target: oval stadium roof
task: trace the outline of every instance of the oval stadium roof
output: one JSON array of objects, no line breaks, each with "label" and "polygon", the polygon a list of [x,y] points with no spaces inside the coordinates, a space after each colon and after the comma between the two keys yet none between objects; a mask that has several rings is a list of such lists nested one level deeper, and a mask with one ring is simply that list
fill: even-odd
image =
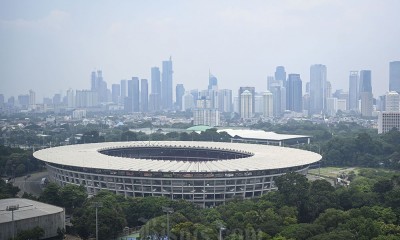
[{"label": "oval stadium roof", "polygon": [[[34,157],[45,162],[78,167],[130,171],[189,172],[219,172],[276,169],[306,165],[319,161],[322,155],[312,152],[298,149],[264,145],[236,143],[214,142],[194,142],[172,141],[162,141],[160,142],[110,142],[102,143],[73,145],[57,147],[40,150],[34,153]],[[253,153],[251,157],[236,159],[224,159],[212,161],[183,161],[130,158],[110,156],[100,153],[100,150],[119,148],[138,147],[144,146],[162,147],[169,148],[177,147],[192,148],[219,149],[239,151]]]}]

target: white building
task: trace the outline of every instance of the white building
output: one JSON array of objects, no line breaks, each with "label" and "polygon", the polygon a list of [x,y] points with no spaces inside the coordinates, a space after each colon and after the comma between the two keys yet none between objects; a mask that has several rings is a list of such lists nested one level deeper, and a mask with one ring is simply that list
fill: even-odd
[{"label": "white building", "polygon": [[386,104],[385,111],[388,112],[399,112],[400,110],[400,94],[395,91],[391,91],[386,94]]},{"label": "white building", "polygon": [[264,92],[262,96],[263,96],[263,115],[265,118],[272,117],[273,117],[273,94],[269,91],[265,91],[267,92]]},{"label": "white building", "polygon": [[74,110],[72,113],[72,118],[75,119],[81,119],[86,118],[86,110],[82,109],[76,109],[78,110]]},{"label": "white building", "polygon": [[197,100],[197,106],[193,113],[194,119],[194,125],[204,125],[213,127],[215,126],[219,126],[220,124],[220,114],[217,108],[212,108],[210,99],[203,99],[205,98]]},{"label": "white building", "polygon": [[241,105],[240,109],[241,109],[240,115],[242,119],[247,119],[252,118],[254,113],[253,114],[252,96],[251,92],[247,90],[245,90],[241,95]]},{"label": "white building", "polygon": [[394,128],[398,128],[396,129],[400,130],[400,112],[380,112],[378,116],[378,132],[379,134],[388,132],[389,131]]},{"label": "white building", "polygon": [[362,92],[360,93],[361,105],[361,115],[367,117],[368,117],[372,116],[373,108],[373,96],[371,92]]},{"label": "white building", "polygon": [[219,103],[218,110],[221,112],[232,112],[232,90],[228,89],[222,89],[218,91],[218,105]]},{"label": "white building", "polygon": [[263,96],[261,95],[256,95],[255,98],[255,113],[263,113],[263,108],[264,110],[263,103]]}]

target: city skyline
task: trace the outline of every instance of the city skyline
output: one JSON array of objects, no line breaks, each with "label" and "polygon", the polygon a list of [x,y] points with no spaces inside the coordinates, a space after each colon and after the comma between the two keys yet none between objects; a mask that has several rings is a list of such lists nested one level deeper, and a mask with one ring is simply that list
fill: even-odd
[{"label": "city skyline", "polygon": [[[203,2],[157,2],[157,9],[151,4],[132,2],[121,2],[119,6],[107,2],[71,4],[67,1],[41,1],[33,3],[0,2],[0,34],[2,38],[0,49],[0,87],[6,98],[27,92],[31,89],[35,90],[37,100],[71,88],[78,89],[91,89],[88,80],[90,71],[100,69],[104,71],[103,78],[110,85],[136,76],[145,79],[151,79],[150,68],[154,66],[162,67],[162,61],[171,55],[174,61],[173,88],[178,83],[183,83],[186,89],[207,89],[209,70],[218,77],[218,87],[236,90],[244,84],[254,86],[259,92],[266,91],[267,76],[274,76],[275,66],[285,66],[286,74],[299,73],[304,83],[310,80],[309,67],[314,64],[324,64],[327,68],[327,81],[331,82],[333,89],[348,89],[348,76],[350,71],[367,69],[372,71],[372,85],[374,96],[384,95],[389,89],[389,62],[398,61],[400,54],[398,46],[400,30],[394,26],[400,18],[395,9],[400,8],[400,2],[389,0],[381,2],[373,1],[312,1],[302,2],[290,0],[277,2],[265,1],[256,1],[250,5],[239,1]],[[133,18],[132,9],[136,10]]]}]

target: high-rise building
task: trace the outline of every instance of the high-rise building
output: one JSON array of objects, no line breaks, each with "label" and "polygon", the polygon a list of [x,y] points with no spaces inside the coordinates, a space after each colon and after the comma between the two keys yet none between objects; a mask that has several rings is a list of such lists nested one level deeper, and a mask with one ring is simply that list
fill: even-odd
[{"label": "high-rise building", "polygon": [[185,111],[192,110],[194,107],[195,106],[194,101],[193,95],[188,91],[183,95],[183,104],[182,108],[184,112]]},{"label": "high-rise building", "polygon": [[354,111],[358,111],[359,89],[359,86],[358,81],[359,83],[359,78],[358,71],[350,71],[349,80],[349,110]]},{"label": "high-rise building", "polygon": [[386,95],[380,95],[382,96],[378,96],[378,98],[376,100],[376,110],[379,111],[386,111]]},{"label": "high-rise building", "polygon": [[252,118],[254,113],[253,109],[253,100],[254,98],[252,93],[248,90],[244,90],[241,94],[240,99],[240,117],[243,119],[247,119]]},{"label": "high-rise building", "polygon": [[176,104],[177,110],[182,111],[183,109],[183,96],[185,93],[185,89],[183,84],[177,84],[176,87]]},{"label": "high-rise building", "polygon": [[399,94],[400,92],[400,61],[394,61],[389,63],[389,91],[397,91]]},{"label": "high-rise building", "polygon": [[125,105],[124,109],[128,112],[139,112],[139,98],[140,100],[139,91],[139,78],[133,76],[131,80],[128,80],[128,97],[127,97],[124,105]]},{"label": "high-rise building", "polygon": [[320,114],[324,112],[326,103],[325,104],[326,98],[326,91],[327,73],[327,69],[325,65],[319,64],[315,64],[310,67],[310,114]]},{"label": "high-rise building", "polygon": [[254,114],[262,114],[264,110],[263,107],[264,109],[263,102],[263,96],[260,94],[256,93],[255,100],[255,110]]},{"label": "high-rise building", "polygon": [[372,93],[371,76],[371,71],[369,70],[361,70],[360,73],[359,91],[360,93],[363,92],[368,92]]},{"label": "high-rise building", "polygon": [[338,108],[337,100],[339,99],[336,98],[327,98],[326,101],[326,113],[330,116],[335,116]]},{"label": "high-rise building", "polygon": [[161,76],[160,71],[158,67],[152,67],[151,70],[151,92],[149,98],[149,110],[152,111],[157,111],[161,110]]},{"label": "high-rise building", "polygon": [[161,93],[162,103],[164,110],[171,110],[173,107],[173,68],[171,56],[168,61],[163,61],[162,64],[162,86]]},{"label": "high-rise building", "polygon": [[309,93],[305,93],[307,94],[304,94],[302,99],[303,103],[303,111],[305,111],[309,112],[310,108],[310,97]]},{"label": "high-rise building", "polygon": [[[90,108],[98,106],[99,102],[98,101],[98,93],[97,91],[85,90],[76,90],[75,95],[75,107],[80,108]],[[73,92],[69,95],[68,91],[67,93],[68,103],[69,106],[71,99],[69,98],[73,96]]]},{"label": "high-rise building", "polygon": [[385,103],[386,103],[385,110],[385,111],[390,112],[400,112],[400,96],[398,92],[394,91],[391,91],[386,94]]},{"label": "high-rise building", "polygon": [[112,102],[116,104],[120,103],[121,91],[120,84],[112,84]]},{"label": "high-rise building", "polygon": [[218,91],[218,110],[221,112],[232,112],[232,90],[228,89],[222,89]]},{"label": "high-rise building", "polygon": [[95,71],[92,71],[91,74],[91,91],[97,91],[98,88],[97,75]]},{"label": "high-rise building", "polygon": [[29,109],[32,110],[36,109],[36,95],[34,91],[33,90],[29,90]]},{"label": "high-rise building", "polygon": [[67,107],[70,108],[74,108],[75,106],[75,98],[74,91],[72,89],[68,89],[67,92],[66,96],[67,100]]},{"label": "high-rise building", "polygon": [[302,82],[300,76],[300,74],[289,74],[286,86],[286,109],[289,110],[296,112],[302,112],[302,96],[303,98],[302,91]]},{"label": "high-rise building", "polygon": [[57,106],[61,104],[61,94],[55,94],[53,97],[52,102],[53,100],[53,104]]},{"label": "high-rise building", "polygon": [[284,66],[278,66],[276,67],[275,76],[275,81],[282,81],[283,85],[284,88],[286,85],[286,72]]},{"label": "high-rise building", "polygon": [[218,81],[216,77],[210,73],[209,74],[209,79],[208,90],[218,90]]},{"label": "high-rise building", "polygon": [[268,118],[273,117],[273,94],[271,92],[267,91],[262,94],[263,98],[263,116],[264,118]]},{"label": "high-rise building", "polygon": [[400,112],[380,112],[378,115],[378,134],[386,133],[394,128],[396,128],[398,131],[400,128]]},{"label": "high-rise building", "polygon": [[[286,110],[286,106],[283,106],[282,101],[283,100],[283,96],[286,96],[286,92],[284,87],[280,85],[275,85],[271,87],[271,90],[270,90],[273,96],[273,116],[278,117],[280,117],[284,110],[281,109],[285,108]],[[283,102],[285,104],[286,100],[285,102]]]},{"label": "high-rise building", "polygon": [[7,105],[11,108],[13,108],[15,105],[15,98],[16,97],[12,96],[10,97],[9,97],[7,101]]},{"label": "high-rise building", "polygon": [[132,92],[133,90],[132,100],[133,112],[140,112],[140,97],[139,78],[137,77],[132,77],[132,85],[133,87]]},{"label": "high-rise building", "polygon": [[140,95],[140,111],[143,112],[148,112],[149,105],[148,96],[149,98],[148,89],[148,80],[146,79],[141,79],[141,83],[140,88],[141,88]]},{"label": "high-rise building", "polygon": [[199,99],[199,90],[198,89],[194,89],[189,92],[192,94],[195,104],[196,102],[197,104],[197,100]]},{"label": "high-rise building", "polygon": [[121,90],[120,97],[121,95],[120,100],[120,105],[123,105],[126,97],[127,97],[127,81],[125,80],[121,80],[120,83],[120,92]]},{"label": "high-rise building", "polygon": [[238,92],[239,104],[239,114],[243,113],[242,112],[241,105],[242,107],[242,99],[241,97],[243,92],[247,90],[248,91],[251,93],[252,101],[251,105],[252,107],[251,112],[254,113],[255,111],[255,87],[240,87]]},{"label": "high-rise building", "polygon": [[215,126],[219,126],[220,124],[220,114],[217,108],[211,108],[211,104],[209,99],[203,98],[197,100],[196,108],[195,108],[193,113],[194,119],[194,125],[204,125],[213,127]]},{"label": "high-rise building", "polygon": [[98,72],[94,71],[91,74],[91,91],[97,92],[98,101],[95,102],[106,102],[108,101],[107,84],[103,79],[102,72],[101,70],[96,71]]},{"label": "high-rise building", "polygon": [[277,81],[275,80],[274,76],[267,76],[267,90],[269,91],[271,90],[271,86],[275,84],[276,84]]},{"label": "high-rise building", "polygon": [[360,73],[360,78],[359,89],[361,104],[361,115],[364,116],[368,117],[372,116],[373,106],[373,97],[372,93],[371,76],[371,71],[369,70],[361,70]]}]

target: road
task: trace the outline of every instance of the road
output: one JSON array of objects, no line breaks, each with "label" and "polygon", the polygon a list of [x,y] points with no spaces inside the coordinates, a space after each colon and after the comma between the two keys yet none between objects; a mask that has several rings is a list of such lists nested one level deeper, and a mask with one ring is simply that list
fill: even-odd
[{"label": "road", "polygon": [[15,178],[15,181],[13,181],[13,185],[19,187],[21,191],[17,194],[18,198],[22,196],[24,192],[26,192],[38,197],[42,192],[41,183],[41,179],[44,177],[48,178],[48,172],[46,171],[42,171],[44,172],[32,173],[30,177],[26,178],[25,176],[21,177]]}]

